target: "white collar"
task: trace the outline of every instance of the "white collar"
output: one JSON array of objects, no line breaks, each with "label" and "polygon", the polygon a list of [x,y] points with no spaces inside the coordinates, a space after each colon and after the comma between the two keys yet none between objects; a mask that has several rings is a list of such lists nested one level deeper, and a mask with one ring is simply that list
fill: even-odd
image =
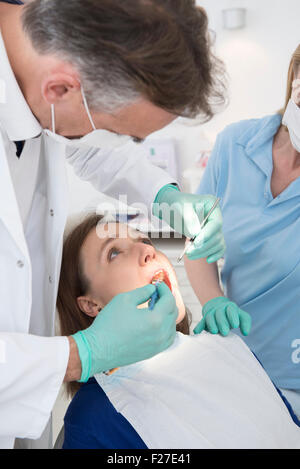
[{"label": "white collar", "polygon": [[0,82],[4,83],[5,101],[0,103],[0,122],[11,141],[17,141],[31,139],[42,133],[42,127],[34,116],[21,91],[9,62],[3,38],[0,30]]}]

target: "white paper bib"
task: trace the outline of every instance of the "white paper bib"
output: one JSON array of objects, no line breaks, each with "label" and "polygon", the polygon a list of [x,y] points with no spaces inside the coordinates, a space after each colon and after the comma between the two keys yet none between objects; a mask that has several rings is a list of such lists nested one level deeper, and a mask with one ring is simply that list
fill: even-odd
[{"label": "white paper bib", "polygon": [[300,448],[300,428],[294,424],[287,409],[272,383],[252,353],[240,338],[233,334],[223,337],[204,332],[196,336],[187,336],[177,333],[175,341],[169,349],[150,359],[136,364],[121,368],[109,376],[101,374],[94,376],[113,405],[131,424],[148,447],[158,449],[209,448]]}]

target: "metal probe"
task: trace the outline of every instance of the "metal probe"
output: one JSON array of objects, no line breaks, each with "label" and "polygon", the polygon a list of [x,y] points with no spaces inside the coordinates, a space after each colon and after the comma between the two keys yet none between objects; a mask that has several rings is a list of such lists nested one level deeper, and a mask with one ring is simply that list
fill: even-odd
[{"label": "metal probe", "polygon": [[[202,222],[200,227],[200,231],[201,231],[211,214],[215,209],[221,199],[219,198],[217,198],[213,205],[206,216]],[[179,257],[178,256],[177,262],[180,262],[184,256],[189,247],[191,246],[198,235],[190,239],[190,240],[186,245],[183,251]]]}]

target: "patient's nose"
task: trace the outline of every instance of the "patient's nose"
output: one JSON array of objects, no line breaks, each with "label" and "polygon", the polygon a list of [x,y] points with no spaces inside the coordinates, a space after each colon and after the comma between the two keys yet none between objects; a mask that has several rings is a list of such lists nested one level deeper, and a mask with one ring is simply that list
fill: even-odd
[{"label": "patient's nose", "polygon": [[155,259],[156,255],[156,252],[154,247],[153,246],[141,243],[139,243],[139,262],[141,266],[145,265]]}]

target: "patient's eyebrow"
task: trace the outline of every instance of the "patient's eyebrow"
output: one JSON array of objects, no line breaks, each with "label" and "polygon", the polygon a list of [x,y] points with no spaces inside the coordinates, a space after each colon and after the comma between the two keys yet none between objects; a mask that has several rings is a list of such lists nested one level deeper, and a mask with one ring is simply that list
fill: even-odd
[{"label": "patient's eyebrow", "polygon": [[151,240],[148,236],[139,236],[139,237],[135,239],[138,241],[146,240],[148,241],[152,244],[153,244]]},{"label": "patient's eyebrow", "polygon": [[128,233],[128,237],[132,240],[138,242],[143,240],[147,240],[151,242],[152,245],[152,243],[151,239],[147,236],[142,234],[141,232],[137,231],[135,235],[133,236],[130,235],[130,233]]}]

